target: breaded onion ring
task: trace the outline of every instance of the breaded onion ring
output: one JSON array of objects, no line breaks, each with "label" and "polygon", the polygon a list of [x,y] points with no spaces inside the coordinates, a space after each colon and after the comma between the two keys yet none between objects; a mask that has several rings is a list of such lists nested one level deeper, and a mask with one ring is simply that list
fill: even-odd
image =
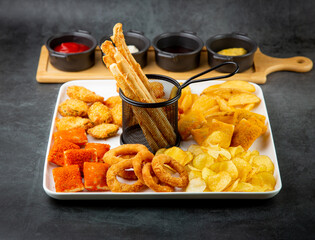
[{"label": "breaded onion ring", "polygon": [[142,168],[145,163],[151,162],[154,156],[151,152],[147,151],[142,151],[138,153],[139,155],[139,157],[135,158],[134,157],[132,161],[134,172],[135,174],[140,181],[145,184],[142,174]]},{"label": "breaded onion ring", "polygon": [[[147,148],[147,147],[141,144],[126,144],[119,146],[110,150],[104,154],[103,159],[104,162],[109,164],[110,166],[119,162],[123,160],[128,159],[132,160],[138,158],[139,158],[139,152],[143,151],[147,152],[151,153],[150,152]],[[117,175],[123,178],[131,180],[135,180],[138,179],[134,172],[135,171],[126,171],[124,170],[120,172]],[[131,158],[126,158],[126,155],[131,156]]]},{"label": "breaded onion ring", "polygon": [[[174,187],[176,187],[183,188],[187,186],[189,182],[188,174],[184,167],[181,164],[171,157],[167,155],[163,154],[157,156],[155,156],[152,161],[152,167],[155,174],[161,181],[166,183]],[[165,164],[168,165],[179,173],[180,177],[176,177],[172,176],[169,172],[167,172],[163,165]]]},{"label": "breaded onion ring", "polygon": [[132,160],[128,159],[126,159],[115,164],[111,165],[107,172],[106,176],[107,184],[111,191],[114,192],[137,192],[142,191],[145,186],[140,180],[138,180],[134,183],[132,184],[120,183],[116,177],[118,173],[126,169],[131,168],[132,168]]},{"label": "breaded onion ring", "polygon": [[154,174],[151,163],[149,162],[145,164],[142,169],[142,173],[143,179],[146,185],[151,189],[157,192],[172,192],[174,191],[174,187],[167,185],[162,185],[158,184],[158,180],[157,182],[152,175],[152,173]]}]

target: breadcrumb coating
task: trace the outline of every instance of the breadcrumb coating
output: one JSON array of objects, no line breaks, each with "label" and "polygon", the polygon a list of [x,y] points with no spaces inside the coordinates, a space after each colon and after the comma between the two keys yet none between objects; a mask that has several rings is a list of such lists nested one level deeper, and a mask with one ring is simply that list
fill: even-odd
[{"label": "breadcrumb coating", "polygon": [[89,133],[92,137],[100,139],[105,139],[116,135],[119,129],[119,126],[114,124],[108,124],[105,123],[98,125],[92,128],[88,129],[88,135]]},{"label": "breadcrumb coating", "polygon": [[89,108],[87,104],[83,101],[76,99],[67,99],[58,106],[58,111],[60,114],[61,115],[65,117],[67,116],[82,117],[86,117]]},{"label": "breadcrumb coating", "polygon": [[52,170],[53,176],[54,179],[56,192],[75,192],[82,191],[84,190],[84,186],[82,182],[82,179],[80,171],[78,165],[70,165],[72,166],[60,167],[56,168]]},{"label": "breadcrumb coating", "polygon": [[100,102],[96,102],[89,108],[88,112],[88,116],[91,121],[94,125],[98,125],[104,123],[110,123],[112,120],[112,115],[109,108],[107,106]]},{"label": "breadcrumb coating", "polygon": [[62,117],[64,118],[57,119],[56,122],[56,127],[58,131],[63,130],[68,130],[78,128],[83,128],[86,130],[92,127],[93,126],[92,122],[88,119],[87,118],[75,117]]},{"label": "breadcrumb coating", "polygon": [[67,89],[67,94],[70,98],[82,100],[83,101],[89,103],[99,102],[103,102],[104,100],[104,98],[85,88],[86,87],[78,86],[69,86]]}]

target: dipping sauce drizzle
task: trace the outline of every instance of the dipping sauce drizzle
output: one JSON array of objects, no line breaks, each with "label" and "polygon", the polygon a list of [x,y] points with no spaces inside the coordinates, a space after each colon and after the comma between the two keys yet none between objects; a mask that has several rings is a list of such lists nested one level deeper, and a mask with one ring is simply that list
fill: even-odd
[{"label": "dipping sauce drizzle", "polygon": [[89,49],[89,47],[83,44],[78,43],[74,42],[65,42],[58,45],[54,48],[54,52],[55,51],[62,53],[77,53],[85,51]]}]

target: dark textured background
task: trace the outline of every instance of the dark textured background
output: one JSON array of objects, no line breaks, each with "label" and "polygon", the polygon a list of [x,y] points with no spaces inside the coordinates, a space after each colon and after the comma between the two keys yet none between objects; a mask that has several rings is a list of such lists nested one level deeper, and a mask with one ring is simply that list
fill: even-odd
[{"label": "dark textured background", "polygon": [[311,0],[305,1],[234,1],[230,0],[210,1],[88,1],[84,0],[70,1],[44,1],[0,0],[0,183],[0,239],[215,239],[314,239],[315,233],[315,206],[314,170],[315,152],[314,148],[315,132],[314,128],[315,112],[315,71],[304,73],[280,72],[269,75],[266,84],[261,86],[264,92],[278,157],[283,186],[281,192],[274,198],[267,200],[183,200],[119,201],[57,201],[47,196],[42,187],[43,168],[51,121],[60,84],[38,84],[35,79],[41,46],[50,35],[60,32],[81,29],[89,30],[97,39],[111,32],[115,22],[123,22],[125,30],[131,29],[143,31],[152,41],[154,36],[167,31],[192,30],[196,32],[204,41],[212,35],[234,31],[247,33],[257,41],[262,51],[270,56],[287,57],[302,55],[315,60],[315,2]]}]

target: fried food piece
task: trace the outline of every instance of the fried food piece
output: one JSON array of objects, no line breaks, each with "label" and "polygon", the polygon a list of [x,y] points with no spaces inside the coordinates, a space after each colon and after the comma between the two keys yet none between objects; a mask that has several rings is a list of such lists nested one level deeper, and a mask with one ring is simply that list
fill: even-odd
[{"label": "fried food piece", "polygon": [[217,112],[210,114],[206,116],[206,121],[207,119],[208,124],[211,124],[212,120],[215,119],[222,122],[230,124],[234,124],[233,115],[234,117],[234,111],[229,111],[225,112]]},{"label": "fried food piece", "polygon": [[67,89],[67,95],[71,98],[81,100],[88,103],[101,102],[105,101],[104,100],[104,98],[85,88],[86,87],[78,86],[69,86]]},{"label": "fried food piece", "polygon": [[235,127],[234,133],[232,138],[231,145],[233,147],[242,146],[244,150],[248,150],[249,148],[254,142],[261,134],[262,133],[262,129],[258,126],[245,119],[242,119]]},{"label": "fried food piece", "polygon": [[108,99],[106,99],[104,103],[107,107],[112,108],[116,106],[117,105],[121,105],[122,103],[122,98],[121,100],[120,96],[113,96],[109,97]]},{"label": "fried food piece", "polygon": [[195,129],[200,128],[207,122],[202,113],[198,111],[194,112],[195,111],[192,111],[187,114],[184,115],[178,122],[178,130],[183,140],[186,140],[191,134],[191,130]]},{"label": "fried food piece", "polygon": [[[110,164],[108,165],[112,165],[126,159],[135,160],[145,157],[150,156],[153,158],[153,154],[147,149],[147,147],[141,144],[126,144],[119,146],[110,150],[104,155],[103,160],[104,162]],[[118,175],[126,179],[134,179],[132,180],[138,179],[134,172],[135,171],[122,171],[118,173]],[[140,152],[144,152],[141,155]]]},{"label": "fried food piece", "polygon": [[142,170],[144,164],[147,163],[151,162],[154,156],[151,152],[147,151],[140,151],[137,157],[133,157],[132,161],[134,172],[137,177],[141,182],[145,184],[143,177]]},{"label": "fried food piece", "polygon": [[83,128],[74,128],[76,129],[65,130],[61,130],[54,133],[53,134],[53,138],[54,140],[61,139],[71,142],[80,146],[84,145],[88,143],[87,135],[85,129]]},{"label": "fried food piece", "polygon": [[[166,183],[171,186],[176,187],[182,188],[187,187],[187,186],[189,182],[188,174],[185,168],[178,162],[168,155],[162,154],[161,155],[155,156],[152,161],[152,167],[155,174],[162,182]],[[180,177],[175,177],[173,176],[165,169],[164,164],[168,165],[179,173]]]},{"label": "fried food piece", "polygon": [[78,165],[72,165],[70,166],[54,168],[52,171],[55,184],[56,193],[57,192],[77,192],[82,191],[84,190],[84,186],[82,182],[82,179],[80,171]]},{"label": "fried food piece", "polygon": [[110,124],[105,123],[98,125],[92,128],[88,129],[88,134],[89,134],[93,137],[99,139],[105,139],[116,135],[119,129],[119,126],[114,124]]},{"label": "fried food piece", "polygon": [[80,149],[80,147],[79,146],[75,144],[62,139],[56,139],[49,153],[48,157],[48,161],[60,166],[64,166],[64,151],[71,149]]},{"label": "fried food piece", "polygon": [[131,184],[122,183],[118,181],[117,176],[119,172],[132,168],[132,160],[130,159],[126,159],[124,160],[119,162],[115,164],[111,165],[107,172],[106,179],[107,177],[107,184],[111,191],[114,192],[139,192],[143,190],[145,186],[142,182],[138,179],[135,183]]},{"label": "fried food piece", "polygon": [[132,157],[131,160],[142,157],[139,155],[141,151],[153,155],[148,149],[145,145],[139,144],[124,144],[112,149],[105,153],[103,160],[104,162],[110,164],[108,165],[112,165],[126,159],[122,157],[127,155]]},{"label": "fried food piece", "polygon": [[122,125],[122,105],[120,104],[115,105],[111,110],[110,108],[110,110],[112,117],[112,123],[117,125],[121,127]]},{"label": "fried food piece", "polygon": [[204,126],[204,127],[197,129],[192,129],[191,132],[192,135],[194,140],[196,141],[198,145],[202,145],[202,143],[206,140],[210,133],[210,131],[209,126]]},{"label": "fried food piece", "polygon": [[84,166],[83,170],[84,176],[84,184],[85,188],[89,191],[106,191],[110,190],[108,186],[107,187],[106,176],[109,166],[109,165],[105,163],[93,162],[84,162]]},{"label": "fried food piece", "polygon": [[83,128],[86,130],[92,127],[93,126],[92,122],[88,119],[87,118],[75,117],[62,117],[64,118],[57,119],[56,122],[56,127],[58,131],[64,130],[68,130],[78,128]]},{"label": "fried food piece", "polygon": [[80,169],[81,172],[83,172],[84,161],[85,162],[96,162],[98,161],[97,157],[97,153],[95,149],[72,149],[64,151],[64,158],[65,166],[74,165],[78,165]]},{"label": "fried food piece", "polygon": [[112,120],[112,116],[110,110],[107,106],[100,102],[96,102],[89,108],[88,112],[88,116],[91,121],[94,125],[98,125],[104,123],[110,123]]},{"label": "fried food piece", "polygon": [[[256,121],[258,122],[256,124],[260,126],[262,129],[263,134],[265,131],[266,133],[267,128],[266,124],[265,126],[266,117],[263,115],[257,113],[251,112],[247,110],[241,109],[236,109],[235,112],[233,119],[233,124],[236,125],[243,119],[247,119],[248,120],[251,118],[256,118],[257,120],[252,119],[251,121]],[[257,121],[258,119],[260,122]]]},{"label": "fried food piece", "polygon": [[142,169],[142,174],[144,182],[148,187],[156,192],[172,192],[174,191],[174,187],[171,186],[166,184],[167,185],[162,185],[156,182],[152,175],[154,172],[152,168],[152,166],[150,162],[149,162],[145,164]]},{"label": "fried food piece", "polygon": [[228,148],[230,145],[234,130],[234,125],[225,123],[217,120],[213,118],[212,122],[209,127],[209,135],[206,140],[202,143],[203,147],[211,144],[214,145],[218,145],[223,148]]},{"label": "fried food piece", "polygon": [[109,144],[97,143],[88,143],[85,145],[85,149],[95,149],[97,153],[98,160],[101,162],[103,161],[102,159],[105,153],[109,151],[110,147],[110,145]]},{"label": "fried food piece", "polygon": [[164,87],[162,83],[158,82],[151,82],[149,83],[151,88],[153,92],[153,95],[157,98],[161,98],[165,95],[164,91]]},{"label": "fried food piece", "polygon": [[89,108],[87,104],[84,102],[80,100],[76,99],[67,99],[58,106],[58,111],[60,114],[61,115],[65,117],[68,116],[81,117],[85,117],[87,116],[88,108]]}]

